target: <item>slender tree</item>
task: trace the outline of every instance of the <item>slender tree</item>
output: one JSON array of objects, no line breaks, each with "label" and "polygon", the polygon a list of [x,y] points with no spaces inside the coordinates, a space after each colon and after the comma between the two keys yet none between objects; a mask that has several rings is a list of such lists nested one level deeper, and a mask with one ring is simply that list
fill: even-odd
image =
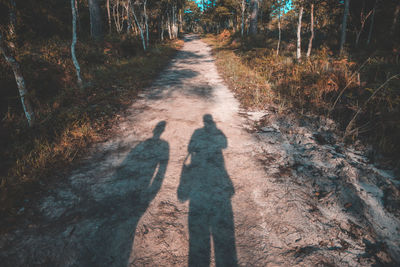
[{"label": "slender tree", "polygon": [[246,1],[244,0],[242,0],[241,5],[241,34],[242,38],[244,35],[245,21],[245,17]]},{"label": "slender tree", "polygon": [[251,0],[250,26],[250,34],[253,35],[257,34],[258,22],[258,15],[259,1],[257,0]]},{"label": "slender tree", "polygon": [[356,33],[356,37],[355,44],[356,48],[358,46],[360,37],[364,29],[365,24],[369,16],[374,12],[374,8],[372,9],[367,13],[365,13],[365,0],[363,3],[363,6],[360,13],[360,27]]},{"label": "slender tree", "polygon": [[148,22],[147,5],[147,0],[144,0],[143,7],[144,16],[145,20],[146,36],[146,45],[148,48],[149,44],[149,29]]},{"label": "slender tree", "polygon": [[77,40],[77,29],[76,25],[77,17],[76,10],[74,2],[74,0],[71,0],[72,20],[72,36],[71,51],[71,55],[74,66],[75,66],[78,84],[81,88],[82,86],[82,79],[80,73],[80,66],[78,61],[76,57],[75,48]]},{"label": "slender tree", "polygon": [[311,3],[310,12],[310,29],[311,35],[309,41],[307,53],[306,55],[308,59],[309,58],[311,54],[312,45],[314,37],[314,3]]},{"label": "slender tree", "polygon": [[347,22],[347,19],[349,11],[349,6],[350,0],[344,0],[344,9],[342,23],[341,35],[339,51],[340,51],[340,54],[342,54],[344,49],[344,45],[346,40]]},{"label": "slender tree", "polygon": [[367,43],[367,45],[369,45],[372,37],[372,33],[374,25],[375,14],[376,10],[377,1],[376,0],[372,11],[372,12],[370,24],[368,36]]},{"label": "slender tree", "polygon": [[90,17],[90,23],[91,35],[95,40],[99,40],[103,37],[102,24],[101,13],[100,8],[98,2],[98,0],[88,0],[89,9]]},{"label": "slender tree", "polygon": [[277,46],[276,53],[277,57],[279,55],[281,39],[281,4],[279,0],[278,3],[278,41]]},{"label": "slender tree", "polygon": [[299,11],[298,23],[297,30],[297,48],[296,57],[299,62],[301,59],[301,27],[302,21],[303,9],[304,9],[302,5],[301,4]]},{"label": "slender tree", "polygon": [[143,30],[141,25],[139,21],[138,20],[136,13],[135,14],[134,4],[131,3],[131,0],[129,0],[129,4],[131,8],[131,10],[133,14],[136,24],[140,32],[140,34],[144,51],[148,50],[147,49],[146,43]]},{"label": "slender tree", "polygon": [[111,35],[112,28],[111,24],[111,20],[110,5],[110,0],[107,0],[106,3],[107,14],[108,18],[109,32]]},{"label": "slender tree", "polygon": [[19,62],[18,61],[15,56],[15,50],[16,46],[14,42],[16,38],[16,4],[14,0],[10,0],[9,3],[10,6],[9,11],[9,15],[10,21],[8,27],[9,34],[8,46],[6,43],[0,30],[0,52],[4,57],[6,61],[10,66],[13,71],[20,97],[21,102],[26,118],[28,122],[29,126],[33,126],[35,119],[35,115],[31,104],[28,96],[29,96],[28,92]]}]

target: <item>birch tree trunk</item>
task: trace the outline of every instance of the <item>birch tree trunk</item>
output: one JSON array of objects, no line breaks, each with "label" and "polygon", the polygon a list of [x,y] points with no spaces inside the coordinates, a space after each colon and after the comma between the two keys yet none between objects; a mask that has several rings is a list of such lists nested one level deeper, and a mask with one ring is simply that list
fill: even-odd
[{"label": "birch tree trunk", "polygon": [[144,1],[143,9],[145,21],[146,33],[146,44],[148,48],[149,44],[149,32],[148,27],[149,29],[148,24],[148,18],[146,6],[147,6],[147,0]]},{"label": "birch tree trunk", "polygon": [[20,98],[23,108],[26,117],[28,122],[29,126],[33,126],[34,122],[34,113],[32,107],[28,98],[27,99],[28,92],[26,88],[25,82],[20,66],[18,62],[12,54],[8,52],[6,47],[2,39],[2,36],[0,32],[0,51],[3,55],[5,59],[10,66],[12,68],[17,85],[19,92]]},{"label": "birch tree trunk", "polygon": [[298,24],[297,31],[297,50],[296,57],[299,62],[301,59],[301,28],[302,20],[303,10],[303,6],[301,6],[299,12]]},{"label": "birch tree trunk", "polygon": [[78,61],[77,60],[75,52],[75,48],[77,40],[77,34],[76,19],[77,19],[76,15],[76,11],[74,3],[74,0],[71,0],[72,18],[72,35],[71,54],[72,60],[76,70],[77,78],[78,83],[79,87],[82,87],[82,81],[80,73],[80,66]]},{"label": "birch tree trunk", "polygon": [[344,46],[346,39],[347,23],[347,19],[349,11],[349,4],[350,0],[344,0],[344,10],[342,22],[341,36],[339,52],[341,55],[343,52]]},{"label": "birch tree trunk", "polygon": [[171,39],[172,41],[172,34],[171,21],[169,12],[167,10],[167,27],[170,41]]},{"label": "birch tree trunk", "polygon": [[164,17],[162,14],[161,19],[161,24],[160,28],[161,26],[160,32],[161,30],[161,39],[160,37],[161,41],[164,41]]},{"label": "birch tree trunk", "polygon": [[176,8],[177,10],[177,8],[175,4],[174,4],[172,8],[172,23],[173,37],[174,39],[178,37],[177,19]]},{"label": "birch tree trunk", "polygon": [[251,4],[252,8],[251,7],[250,25],[250,34],[253,35],[257,34],[257,30],[258,14],[258,0],[251,0]]},{"label": "birch tree trunk", "polygon": [[106,6],[108,18],[109,31],[110,35],[112,31],[111,19],[110,6],[110,0],[107,0],[106,2]]},{"label": "birch tree trunk", "polygon": [[311,54],[312,45],[314,37],[314,4],[311,4],[310,15],[311,16],[310,23],[310,27],[311,35],[309,41],[308,48],[307,52],[306,57],[309,58]]},{"label": "birch tree trunk", "polygon": [[140,23],[137,18],[134,8],[134,7],[130,0],[129,3],[131,7],[132,13],[133,13],[136,24],[140,32],[141,40],[142,38],[142,43],[144,51],[148,50],[147,49],[144,35],[143,30],[140,24]]},{"label": "birch tree trunk", "polygon": [[102,22],[100,8],[98,4],[98,0],[88,0],[90,19],[91,35],[95,40],[99,40],[103,37],[102,26]]},{"label": "birch tree trunk", "polygon": [[179,14],[178,19],[178,36],[182,36],[181,35],[183,32],[183,16],[182,12],[183,14],[183,9],[181,8],[178,13]]},{"label": "birch tree trunk", "polygon": [[281,37],[281,8],[279,5],[278,16],[278,41],[276,53],[277,57],[279,54],[280,47]]},{"label": "birch tree trunk", "polygon": [[29,126],[33,126],[35,121],[35,117],[33,109],[28,97],[28,91],[26,87],[24,78],[21,69],[19,62],[16,59],[12,50],[14,50],[16,46],[15,46],[14,42],[16,38],[16,4],[14,0],[10,0],[10,9],[9,13],[10,21],[8,29],[9,29],[9,45],[10,49],[9,50],[6,44],[4,39],[3,41],[2,33],[0,31],[0,52],[4,57],[7,63],[9,64],[13,71],[20,97],[21,102],[24,112],[26,118]]},{"label": "birch tree trunk", "polygon": [[244,34],[245,20],[245,9],[246,1],[244,0],[242,0],[241,7],[242,14],[241,21],[241,35],[243,38]]}]

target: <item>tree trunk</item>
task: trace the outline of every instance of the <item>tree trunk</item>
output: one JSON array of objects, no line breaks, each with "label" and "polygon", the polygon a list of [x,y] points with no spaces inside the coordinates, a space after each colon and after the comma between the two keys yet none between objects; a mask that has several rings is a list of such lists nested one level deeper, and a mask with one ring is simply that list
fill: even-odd
[{"label": "tree trunk", "polygon": [[178,37],[177,19],[176,8],[177,10],[177,8],[175,4],[174,4],[172,8],[172,21],[173,37],[174,39]]},{"label": "tree trunk", "polygon": [[16,4],[14,0],[10,0],[10,9],[9,14],[10,18],[9,29],[9,42],[10,51],[8,48],[3,39],[1,31],[0,34],[0,52],[4,57],[7,63],[9,64],[13,71],[19,93],[22,106],[29,126],[33,126],[35,121],[35,117],[32,106],[29,100],[28,95],[28,91],[26,87],[24,77],[23,77],[19,62],[16,59],[12,50],[14,50],[15,46],[14,42],[16,38],[16,11]]},{"label": "tree trunk", "polygon": [[160,37],[161,41],[164,41],[164,17],[162,14],[161,19],[161,27],[160,25],[161,29],[160,29],[161,31],[161,39]]},{"label": "tree trunk", "polygon": [[342,22],[341,37],[340,44],[340,48],[339,49],[341,55],[343,52],[344,46],[346,39],[347,23],[347,19],[349,11],[349,4],[350,0],[344,0],[344,10]]},{"label": "tree trunk", "polygon": [[145,21],[146,33],[146,45],[148,48],[149,44],[149,32],[148,27],[149,29],[148,22],[148,18],[146,6],[147,6],[147,0],[145,0],[144,3],[143,8]]},{"label": "tree trunk", "polygon": [[126,11],[127,21],[127,33],[128,35],[132,27],[132,22],[130,14],[129,5],[129,4],[127,1],[124,6]]},{"label": "tree trunk", "polygon": [[72,60],[76,70],[77,78],[78,83],[79,87],[82,87],[82,81],[80,73],[80,66],[78,61],[77,60],[75,52],[75,48],[77,40],[76,19],[77,19],[76,15],[76,11],[74,3],[74,0],[71,0],[72,18],[72,35],[71,54]]},{"label": "tree trunk", "polygon": [[110,0],[107,0],[106,4],[108,19],[109,31],[110,35],[112,31],[111,19],[110,6]]},{"label": "tree trunk", "polygon": [[147,49],[144,35],[143,30],[140,24],[140,23],[137,18],[134,8],[133,3],[132,5],[130,0],[129,3],[131,7],[132,13],[133,13],[136,24],[140,32],[141,40],[142,38],[142,43],[144,51],[146,51],[146,49]]},{"label": "tree trunk", "polygon": [[301,59],[301,28],[302,20],[303,10],[303,6],[301,6],[299,12],[298,24],[297,31],[297,50],[296,57],[299,62]]},{"label": "tree trunk", "polygon": [[98,0],[88,0],[89,9],[90,17],[91,37],[96,40],[100,40],[103,36],[102,25],[101,12],[98,4]]},{"label": "tree trunk", "polygon": [[281,36],[281,7],[279,7],[278,20],[278,41],[276,54],[278,57],[280,48]]},{"label": "tree trunk", "polygon": [[367,42],[367,45],[369,45],[371,40],[374,23],[374,20],[376,8],[376,3],[375,1],[375,5],[373,9],[372,14],[369,30]]},{"label": "tree trunk", "polygon": [[309,41],[307,53],[306,55],[308,59],[309,58],[311,54],[312,44],[314,36],[314,4],[311,4],[310,17],[311,15],[310,23],[310,27],[311,35]]},{"label": "tree trunk", "polygon": [[253,35],[257,34],[258,14],[258,0],[251,0],[251,9],[250,26],[250,34]]},{"label": "tree trunk", "polygon": [[167,10],[167,28],[169,36],[169,39],[172,40],[172,32],[171,21],[169,12]]},{"label": "tree trunk", "polygon": [[178,28],[178,35],[181,36],[182,36],[183,32],[183,16],[182,12],[183,14],[183,9],[181,9],[183,8],[179,9],[179,13]]},{"label": "tree trunk", "polygon": [[391,28],[391,32],[393,36],[394,35],[396,31],[398,20],[398,19],[400,12],[400,4],[397,4],[395,10],[392,24]]},{"label": "tree trunk", "polygon": [[34,124],[34,113],[32,107],[28,98],[27,97],[28,91],[27,91],[23,75],[19,64],[15,57],[10,54],[7,50],[3,41],[1,33],[0,34],[0,51],[3,55],[5,59],[10,66],[12,68],[17,85],[19,92],[20,98],[26,118],[30,127]]},{"label": "tree trunk", "polygon": [[244,0],[242,0],[241,9],[242,13],[241,24],[241,34],[242,38],[244,36],[245,20],[245,9],[246,1]]}]

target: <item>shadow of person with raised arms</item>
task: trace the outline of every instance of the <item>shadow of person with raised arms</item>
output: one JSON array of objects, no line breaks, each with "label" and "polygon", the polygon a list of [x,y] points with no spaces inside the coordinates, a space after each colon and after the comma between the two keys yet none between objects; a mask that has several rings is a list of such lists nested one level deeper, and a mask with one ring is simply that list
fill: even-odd
[{"label": "shadow of person with raised arms", "polygon": [[[209,266],[211,253],[211,236],[214,246],[215,262],[217,266],[237,266],[237,259],[235,243],[233,215],[231,203],[231,198],[234,194],[234,187],[226,170],[222,150],[227,147],[227,139],[223,132],[217,128],[215,123],[211,115],[207,114],[203,116],[204,128],[196,129],[192,136],[188,148],[188,155],[184,163],[177,194],[180,201],[184,201],[189,200],[189,266]],[[186,163],[190,160],[190,164]]]}]

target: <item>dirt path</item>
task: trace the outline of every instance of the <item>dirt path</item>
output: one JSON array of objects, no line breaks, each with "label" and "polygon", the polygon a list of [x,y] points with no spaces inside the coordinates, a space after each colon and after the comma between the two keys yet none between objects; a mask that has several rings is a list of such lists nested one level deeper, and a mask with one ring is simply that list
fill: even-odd
[{"label": "dirt path", "polygon": [[[340,150],[329,144],[318,144],[310,126],[298,125],[292,119],[279,117],[272,112],[252,113],[241,111],[237,102],[219,76],[208,46],[192,34],[185,37],[185,46],[152,87],[145,91],[121,121],[112,139],[95,147],[91,155],[70,177],[37,203],[38,208],[35,220],[27,218],[26,228],[5,235],[0,238],[0,260],[3,266],[164,266],[257,266],[329,265],[352,266],[394,263],[390,255],[399,255],[398,216],[389,212],[380,201],[382,188],[374,185],[369,178],[390,180],[394,177],[364,162],[365,158],[352,150]],[[253,126],[260,119],[269,120],[269,125],[252,134]],[[378,222],[381,230],[373,228]],[[385,189],[394,183],[386,182]]]}]

